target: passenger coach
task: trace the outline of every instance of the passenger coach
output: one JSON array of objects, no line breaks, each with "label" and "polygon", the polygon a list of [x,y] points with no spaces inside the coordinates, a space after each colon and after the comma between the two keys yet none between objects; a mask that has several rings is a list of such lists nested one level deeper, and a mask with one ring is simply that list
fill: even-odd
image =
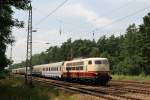
[{"label": "passenger coach", "polygon": [[61,78],[63,72],[62,68],[63,70],[62,66],[63,68],[63,62],[56,62],[58,63],[54,63],[39,65],[37,65],[33,67],[33,75],[38,76],[48,77],[53,78]]}]

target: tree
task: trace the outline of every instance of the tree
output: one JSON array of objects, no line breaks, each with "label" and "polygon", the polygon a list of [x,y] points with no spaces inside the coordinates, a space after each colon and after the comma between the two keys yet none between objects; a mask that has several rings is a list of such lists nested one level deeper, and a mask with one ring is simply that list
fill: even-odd
[{"label": "tree", "polygon": [[1,1],[0,6],[0,70],[4,69],[5,65],[6,67],[10,61],[7,58],[5,54],[6,50],[8,44],[12,44],[14,41],[14,39],[11,33],[12,33],[12,28],[15,27],[19,27],[17,28],[23,27],[23,22],[18,20],[19,19],[14,19],[12,16],[14,12],[12,9],[12,7],[15,7],[17,9],[21,9],[26,10],[28,8],[29,0],[1,0],[0,3]]},{"label": "tree", "polygon": [[105,52],[107,49],[106,44],[106,40],[107,42],[106,36],[101,36],[103,37],[100,37],[97,43],[97,45],[99,49],[100,53]]},{"label": "tree", "polygon": [[140,32],[142,36],[142,44],[143,42],[142,51],[142,55],[144,59],[144,63],[143,64],[145,73],[148,74],[150,74],[150,13],[147,14],[149,15],[146,15],[143,19],[143,23],[144,24],[140,25]]},{"label": "tree", "polygon": [[117,64],[118,68],[119,66],[128,69],[123,71],[121,71],[125,74],[127,74],[127,73],[131,75],[139,75],[141,72],[141,65],[143,61],[141,55],[141,47],[142,45],[140,40],[141,36],[136,27],[135,24],[130,25],[127,29],[127,31],[122,40],[122,43],[120,45],[120,51],[121,49],[120,56],[120,63]]}]

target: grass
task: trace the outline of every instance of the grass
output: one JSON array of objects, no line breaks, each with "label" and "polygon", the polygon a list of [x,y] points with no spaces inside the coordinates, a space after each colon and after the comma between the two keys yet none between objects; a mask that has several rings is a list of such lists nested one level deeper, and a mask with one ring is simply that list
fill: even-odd
[{"label": "grass", "polygon": [[7,79],[9,78],[4,79],[0,79],[0,99],[3,100],[74,100],[74,97],[69,94],[68,94],[63,91],[61,91],[54,87],[50,86],[46,86],[36,85],[32,88],[30,88],[24,84],[24,80],[23,79],[18,77],[19,78]]},{"label": "grass", "polygon": [[125,82],[125,80],[129,81],[133,81],[146,82],[150,82],[150,76],[146,76],[142,75],[136,76],[122,75],[110,75],[112,76],[112,80],[124,80]]}]

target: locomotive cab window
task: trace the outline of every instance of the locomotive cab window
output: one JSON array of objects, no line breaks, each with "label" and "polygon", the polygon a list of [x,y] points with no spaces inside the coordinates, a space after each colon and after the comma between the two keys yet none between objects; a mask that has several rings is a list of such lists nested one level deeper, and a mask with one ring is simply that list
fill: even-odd
[{"label": "locomotive cab window", "polygon": [[92,62],[90,59],[88,62],[89,65],[93,63]]},{"label": "locomotive cab window", "polygon": [[105,64],[109,64],[108,61],[109,60],[103,60],[102,63]]},{"label": "locomotive cab window", "polygon": [[102,61],[98,60],[97,61],[96,59],[95,64],[102,64]]}]

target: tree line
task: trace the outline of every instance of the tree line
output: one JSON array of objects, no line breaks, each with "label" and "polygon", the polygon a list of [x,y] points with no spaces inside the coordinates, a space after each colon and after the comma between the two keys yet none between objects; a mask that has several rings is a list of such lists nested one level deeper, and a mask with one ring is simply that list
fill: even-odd
[{"label": "tree line", "polygon": [[[127,29],[125,34],[116,37],[115,35],[111,35],[110,37],[106,37],[105,35],[99,38],[98,41],[92,40],[83,40],[79,39],[79,40],[72,41],[71,38],[64,42],[60,47],[56,46],[49,47],[47,50],[38,54],[33,55],[32,59],[33,65],[45,64],[53,62],[63,61],[70,60],[73,58],[84,57],[105,57],[109,59],[111,71],[112,74],[136,75],[144,74],[145,75],[150,75],[150,13],[149,13],[144,17],[143,18],[143,24],[137,26],[134,24],[130,25]],[[25,66],[25,62],[22,62],[18,64],[14,64],[13,67],[18,67]]]}]

